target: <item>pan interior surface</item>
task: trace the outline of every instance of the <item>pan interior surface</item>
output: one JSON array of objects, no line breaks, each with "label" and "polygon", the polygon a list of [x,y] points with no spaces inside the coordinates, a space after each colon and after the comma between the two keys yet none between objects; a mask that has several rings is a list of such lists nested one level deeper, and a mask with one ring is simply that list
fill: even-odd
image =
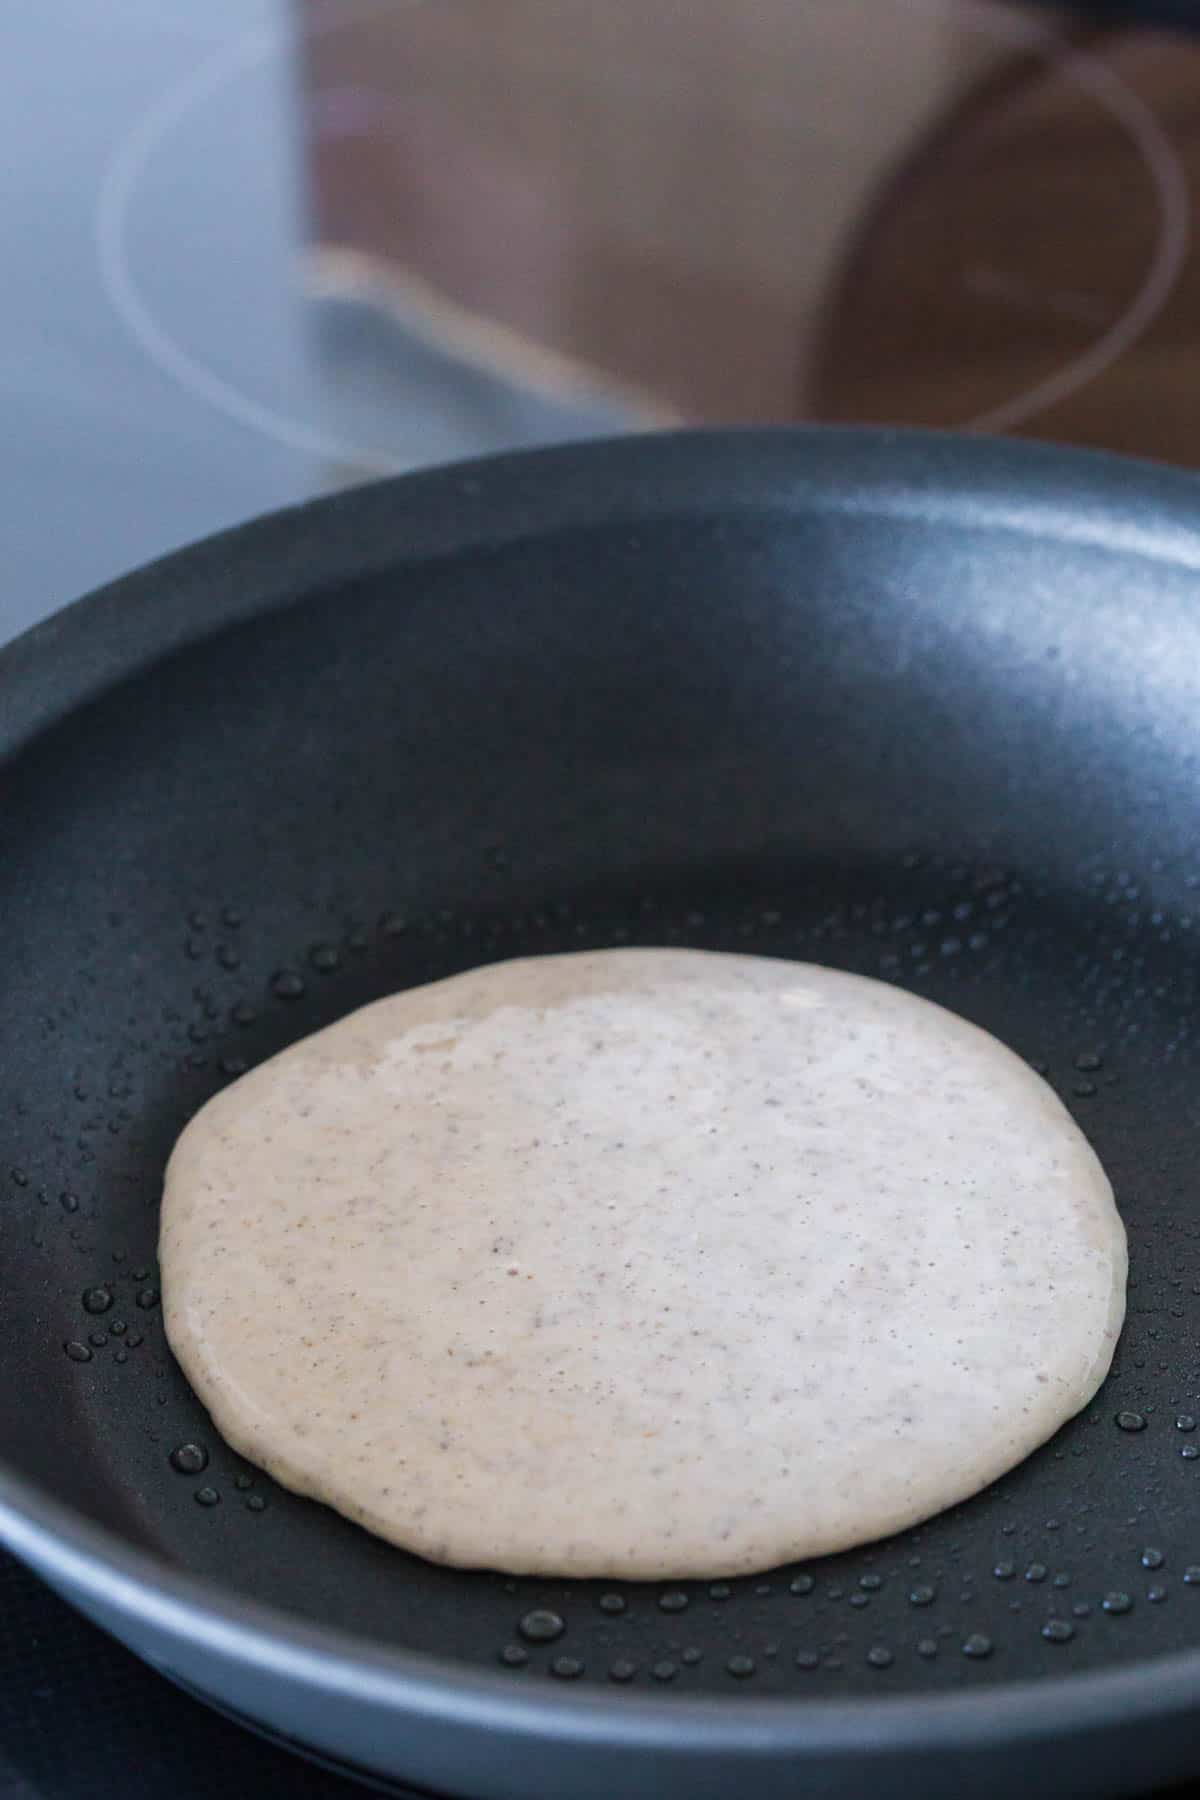
[{"label": "pan interior surface", "polygon": [[[289,594],[221,623],[194,606],[175,646],[7,749],[0,886],[4,1142],[0,1156],[0,1253],[10,1376],[0,1394],[0,1454],[56,1497],[176,1566],[308,1620],[511,1676],[685,1694],[919,1694],[1113,1666],[1200,1645],[1200,1285],[1198,972],[1200,852],[1194,841],[1200,581],[1186,563],[1129,540],[1063,531],[1032,476],[1021,518],[981,518],[975,502],[896,507],[881,471],[846,496],[853,469],[795,486],[782,448],[747,449],[734,473],[699,441],[656,490],[652,453],[578,452],[589,498],[567,517],[539,497],[539,457],[459,487],[445,475],[340,501],[341,529],[372,555],[294,557]],[[245,1068],[373,998],[498,958],[617,944],[668,944],[803,958],[898,982],[971,1018],[1047,1073],[1105,1164],[1130,1236],[1130,1309],[1113,1371],[1096,1401],[1030,1460],[976,1499],[895,1540],[746,1581],[652,1585],[517,1580],[426,1565],[279,1488],[226,1450],[165,1350],[154,1260],[162,1170],[175,1136],[205,1099]],[[464,533],[466,548],[413,550],[412,520],[459,504],[509,512],[512,529]],[[281,526],[228,543],[226,577],[252,596],[277,575]],[[136,579],[133,612],[175,581],[170,566]],[[63,642],[87,647],[86,607]]]}]

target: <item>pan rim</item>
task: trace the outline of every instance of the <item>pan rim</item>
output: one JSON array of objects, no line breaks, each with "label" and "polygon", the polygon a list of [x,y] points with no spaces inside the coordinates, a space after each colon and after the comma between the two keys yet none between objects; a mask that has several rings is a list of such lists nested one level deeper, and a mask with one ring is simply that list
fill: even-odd
[{"label": "pan rim", "polygon": [[[390,477],[269,512],[179,548],[69,603],[0,647],[0,764],[66,712],[182,649],[264,614],[300,603],[346,575],[348,549],[357,551],[356,578],[470,549],[495,549],[564,529],[702,514],[716,503],[747,515],[782,502],[798,514],[867,515],[930,524],[970,520],[975,527],[1086,545],[1200,572],[1200,529],[1185,523],[1190,512],[1200,521],[1200,482],[1192,471],[1103,451],[913,427],[810,425],[649,432],[511,452]],[[362,542],[389,542],[387,554],[363,560]],[[546,524],[547,480],[555,482],[553,526]],[[240,581],[230,581],[230,558],[246,565]],[[69,664],[58,655],[65,641],[76,650]]]},{"label": "pan rim", "polygon": [[1119,1716],[1123,1729],[1195,1709],[1200,1700],[1200,1651],[1172,1652],[1118,1668],[988,1685],[975,1691],[834,1699],[823,1696],[655,1695],[627,1689],[616,1704],[608,1689],[524,1689],[509,1675],[404,1649],[383,1646],[336,1627],[312,1624],[273,1605],[245,1598],[209,1580],[180,1571],[42,1493],[36,1486],[0,1466],[0,1542],[53,1584],[113,1612],[247,1668],[293,1682],[329,1698],[350,1697],[396,1716],[408,1715],[465,1728],[568,1741],[575,1747],[668,1751],[686,1743],[690,1754],[869,1755],[874,1752],[962,1753],[1101,1730]]},{"label": "pan rim", "polygon": [[[645,523],[718,504],[748,512],[783,502],[799,513],[860,514],[972,525],[1089,545],[1200,572],[1200,485],[1189,472],[1097,452],[909,429],[820,426],[660,433],[521,452],[390,479],[272,514],[183,549],[85,597],[0,650],[0,764],[70,711],[157,662],[227,628],[300,601],[345,577],[351,545],[383,541],[386,566],[507,544],[571,527]],[[1075,1733],[1171,1716],[1200,1704],[1200,1649],[1140,1659],[1126,1667],[988,1685],[975,1691],[848,1699],[623,1693],[618,1704],[607,1690],[523,1690],[509,1675],[382,1644],[295,1616],[173,1567],[51,1497],[0,1459],[0,1541],[55,1583],[111,1612],[315,1690],[372,1702],[391,1712],[587,1745],[735,1753],[761,1755],[975,1750]],[[555,501],[547,520],[547,481],[553,476]]]}]

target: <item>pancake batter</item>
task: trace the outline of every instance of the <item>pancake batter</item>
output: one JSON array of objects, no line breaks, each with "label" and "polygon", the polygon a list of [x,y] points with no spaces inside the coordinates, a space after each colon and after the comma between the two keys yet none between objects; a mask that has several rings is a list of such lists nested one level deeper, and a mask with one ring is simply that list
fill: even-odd
[{"label": "pancake batter", "polygon": [[679,950],[620,950],[503,962],[384,1000],[289,1048],[212,1099],[183,1132],[167,1170],[160,1249],[170,1345],[228,1442],[287,1486],[319,1498],[376,1533],[436,1561],[522,1573],[643,1578],[726,1577],[857,1544],[911,1525],[977,1491],[1030,1453],[1091,1398],[1108,1369],[1125,1308],[1125,1238],[1106,1177],[1088,1144],[1050,1089],[1001,1043],[951,1013],[879,982],[801,963]]}]

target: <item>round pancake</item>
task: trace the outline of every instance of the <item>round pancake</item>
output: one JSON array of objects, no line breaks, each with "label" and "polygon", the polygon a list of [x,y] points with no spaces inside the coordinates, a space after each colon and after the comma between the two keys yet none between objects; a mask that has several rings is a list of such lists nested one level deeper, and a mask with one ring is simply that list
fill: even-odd
[{"label": "round pancake", "polygon": [[1022,1460],[1090,1399],[1108,1369],[1125,1308],[1126,1242],[1109,1184],[1089,1145],[1047,1085],[1000,1043],[952,1013],[882,983],[803,963],[691,951],[628,949],[501,962],[383,1000],[296,1044],[210,1100],[182,1134],[167,1169],[160,1251],[171,1348],[229,1444],[289,1487],[325,1501],[378,1535],[435,1560],[517,1573],[652,1578],[742,1574],[888,1535],[967,1497]]}]

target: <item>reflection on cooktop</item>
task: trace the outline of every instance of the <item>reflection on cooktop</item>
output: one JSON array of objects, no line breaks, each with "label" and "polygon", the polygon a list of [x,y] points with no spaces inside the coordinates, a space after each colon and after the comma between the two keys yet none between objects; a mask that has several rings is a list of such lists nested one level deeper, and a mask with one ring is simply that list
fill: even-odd
[{"label": "reflection on cooktop", "polygon": [[[1164,39],[1079,31],[1018,8],[950,0],[848,0],[835,11],[761,0],[733,15],[722,0],[700,0],[687,11],[619,0],[598,11],[577,0],[458,0],[440,7],[369,15],[354,27],[310,32],[304,57],[309,161],[317,242],[368,266],[408,316],[449,332],[469,321],[491,366],[520,376],[554,363],[685,420],[851,417],[1051,431],[1105,442],[1096,412],[1122,415],[1110,435],[1138,437],[1123,414],[1126,371],[1070,413],[1064,406],[1142,348],[1139,392],[1173,336],[1166,307],[1187,315],[1187,155],[1200,151],[1185,99],[1200,70],[1200,49]],[[1142,448],[1154,452],[1161,396],[1142,407]]]},{"label": "reflection on cooktop", "polygon": [[0,121],[15,258],[1,300],[12,433],[3,466],[17,579],[0,601],[0,634],[144,557],[266,507],[390,471],[511,446],[692,421],[889,420],[1015,430],[1199,463],[1186,396],[1200,325],[1188,188],[1200,154],[1200,37],[1081,23],[1077,14],[992,0],[839,0],[838,6],[796,7],[791,0],[613,0],[601,9],[580,0],[215,0],[163,9],[123,0],[100,20],[87,0],[61,0],[56,31],[35,16],[14,25],[23,80]]},{"label": "reflection on cooktop", "polygon": [[[1082,32],[1007,5],[950,0],[847,0],[836,12],[762,0],[732,16],[722,0],[646,8],[642,0],[445,0],[437,7],[365,7],[335,14],[317,0],[301,0],[288,27],[242,36],[157,99],[120,145],[102,184],[98,239],[104,289],[138,346],[194,399],[323,462],[337,480],[472,451],[634,425],[738,419],[864,418],[1025,430],[1188,458],[1177,408],[1179,323],[1192,316],[1187,160],[1200,152],[1186,97],[1200,69],[1200,47],[1144,34]],[[266,98],[286,92],[300,119],[292,195],[228,218],[225,245],[200,235],[163,267],[163,220],[213,142],[245,139]],[[276,258],[292,329],[261,345],[263,319],[236,291],[266,244]],[[306,208],[305,240],[271,245],[260,220],[289,221]],[[248,141],[237,161],[262,182]]]}]

